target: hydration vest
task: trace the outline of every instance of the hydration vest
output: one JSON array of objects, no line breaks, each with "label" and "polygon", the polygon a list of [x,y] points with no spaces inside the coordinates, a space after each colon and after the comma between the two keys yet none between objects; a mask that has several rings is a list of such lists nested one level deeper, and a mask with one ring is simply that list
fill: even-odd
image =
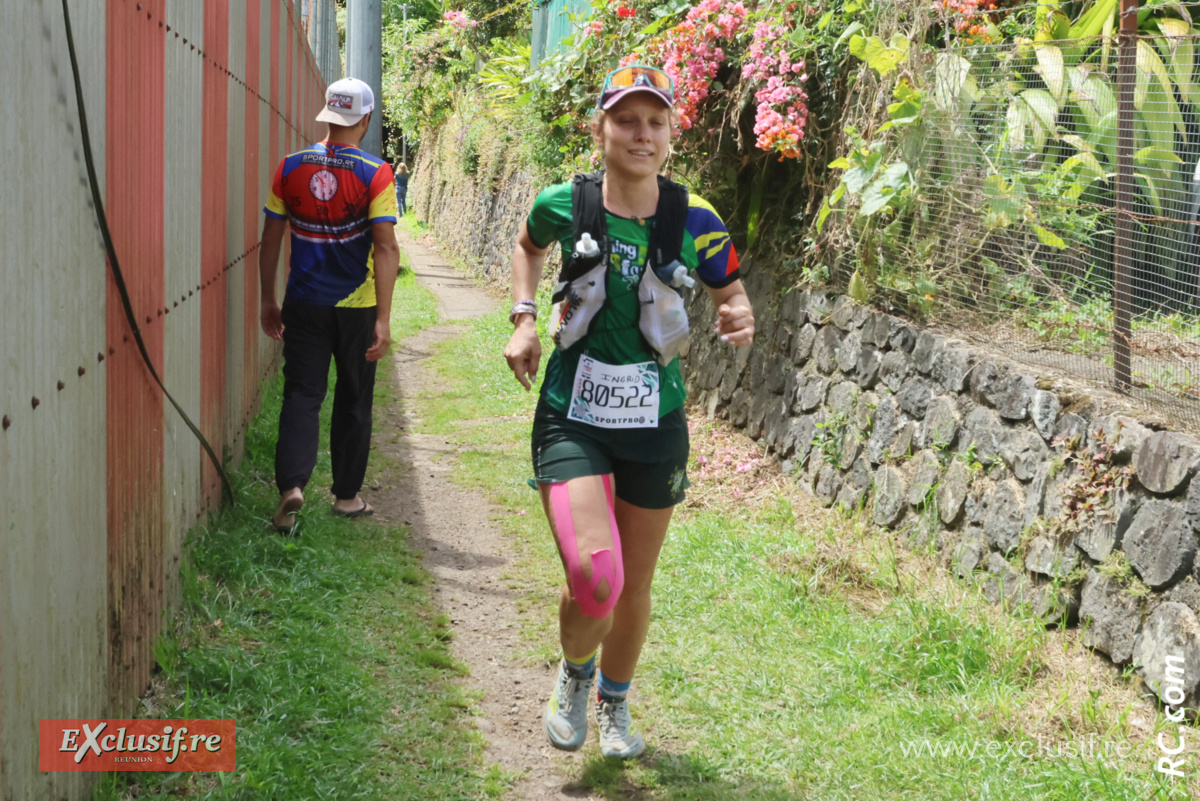
[{"label": "hydration vest", "polygon": [[[573,252],[565,261],[553,294],[553,340],[564,351],[584,338],[607,301],[606,285],[609,259],[609,244],[602,189],[604,171],[575,175],[572,190]],[[639,281],[639,330],[661,365],[665,366],[686,350],[689,330],[682,290],[672,284],[680,263],[688,206],[687,188],[658,175],[659,196],[645,265]],[[586,232],[597,243],[597,253],[581,253],[578,246]]]}]

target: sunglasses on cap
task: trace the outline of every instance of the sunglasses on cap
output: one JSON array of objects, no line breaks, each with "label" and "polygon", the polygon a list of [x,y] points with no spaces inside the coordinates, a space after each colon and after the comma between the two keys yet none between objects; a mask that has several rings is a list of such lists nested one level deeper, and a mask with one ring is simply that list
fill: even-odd
[{"label": "sunglasses on cap", "polygon": [[608,109],[622,97],[634,91],[652,91],[670,107],[674,107],[674,86],[672,78],[661,70],[656,68],[642,65],[630,65],[613,70],[606,77],[597,104],[597,109]]}]

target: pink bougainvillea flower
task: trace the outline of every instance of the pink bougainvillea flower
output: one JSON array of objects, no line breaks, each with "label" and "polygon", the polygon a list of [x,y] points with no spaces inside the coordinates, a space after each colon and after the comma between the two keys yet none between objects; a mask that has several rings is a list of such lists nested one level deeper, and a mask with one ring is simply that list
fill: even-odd
[{"label": "pink bougainvillea flower", "polygon": [[442,18],[455,28],[462,30],[472,27],[478,26],[479,22],[470,18],[465,12],[459,11],[446,11]]},{"label": "pink bougainvillea flower", "polygon": [[[680,127],[690,129],[699,115],[699,108],[708,96],[711,83],[726,55],[717,42],[730,40],[736,35],[747,14],[744,2],[731,3],[726,0],[703,0],[690,10],[683,21],[649,43],[646,55],[662,64],[662,68],[676,82],[676,109]],[[633,54],[622,60],[622,64],[635,63],[644,57]]]},{"label": "pink bougainvillea flower", "polygon": [[804,136],[807,119],[807,95],[802,86],[808,79],[803,60],[793,61],[787,46],[787,28],[764,21],[757,24],[753,33],[752,42],[743,63],[742,77],[766,84],[756,91],[755,98],[757,103],[754,132],[757,137],[755,145],[761,149],[781,153],[781,159],[800,157],[799,145]]}]

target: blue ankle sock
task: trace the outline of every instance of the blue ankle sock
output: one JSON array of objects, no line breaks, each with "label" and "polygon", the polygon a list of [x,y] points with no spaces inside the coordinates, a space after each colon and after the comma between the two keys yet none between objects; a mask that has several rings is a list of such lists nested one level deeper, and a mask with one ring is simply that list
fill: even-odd
[{"label": "blue ankle sock", "polygon": [[595,673],[595,663],[596,651],[593,652],[580,660],[573,659],[564,653],[563,659],[566,663],[568,671],[573,675],[580,678],[591,678]]},{"label": "blue ankle sock", "polygon": [[631,685],[631,681],[619,682],[613,680],[604,674],[602,669],[599,674],[598,687],[598,699],[608,701],[616,701],[625,700]]}]

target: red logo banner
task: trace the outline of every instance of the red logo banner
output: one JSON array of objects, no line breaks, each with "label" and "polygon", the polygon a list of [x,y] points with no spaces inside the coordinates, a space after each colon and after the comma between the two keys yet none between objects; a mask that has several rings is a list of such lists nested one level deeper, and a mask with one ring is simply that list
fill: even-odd
[{"label": "red logo banner", "polygon": [[232,719],[41,719],[40,724],[40,771],[141,771],[236,770],[236,721]]}]

